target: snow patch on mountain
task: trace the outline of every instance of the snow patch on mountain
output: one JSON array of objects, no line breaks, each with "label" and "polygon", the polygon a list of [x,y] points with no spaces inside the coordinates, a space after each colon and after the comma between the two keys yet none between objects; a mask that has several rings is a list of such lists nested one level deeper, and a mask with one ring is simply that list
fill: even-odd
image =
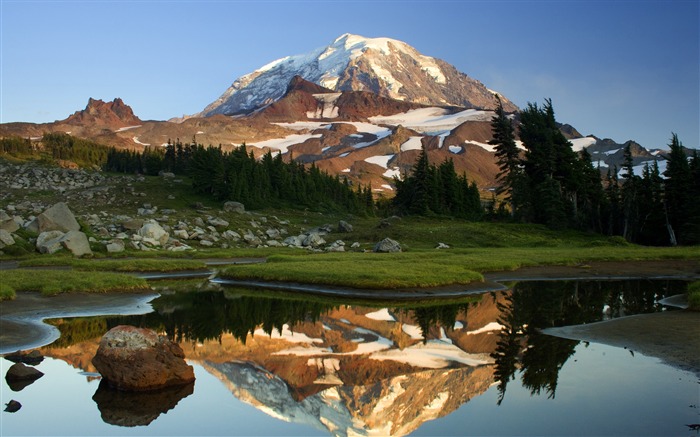
[{"label": "snow patch on mountain", "polygon": [[372,123],[396,126],[400,125],[413,130],[430,135],[443,135],[448,133],[455,128],[467,121],[489,121],[494,117],[494,112],[469,109],[455,113],[451,113],[448,109],[436,107],[429,107],[411,110],[403,113],[387,116],[376,116],[368,118]]},{"label": "snow patch on mountain", "polygon": [[254,143],[248,143],[245,145],[260,148],[268,148],[277,150],[281,153],[287,153],[289,147],[293,145],[302,143],[309,139],[316,138],[320,138],[322,134],[293,134],[286,137],[277,139],[272,139]]}]

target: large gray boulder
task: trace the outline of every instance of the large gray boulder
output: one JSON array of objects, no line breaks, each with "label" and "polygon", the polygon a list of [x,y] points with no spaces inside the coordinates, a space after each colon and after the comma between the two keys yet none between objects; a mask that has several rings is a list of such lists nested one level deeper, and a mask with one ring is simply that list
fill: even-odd
[{"label": "large gray boulder", "polygon": [[48,231],[57,230],[64,232],[80,230],[80,226],[75,217],[66,204],[62,202],[59,202],[37,216],[35,220],[28,226],[28,229],[35,232],[40,233]]},{"label": "large gray boulder", "polygon": [[226,201],[223,206],[223,210],[227,212],[244,213],[245,211],[245,207],[243,203],[232,201]]},{"label": "large gray boulder", "polygon": [[169,238],[169,234],[164,230],[162,226],[154,221],[150,221],[143,224],[143,226],[139,229],[138,234],[145,239],[153,239],[161,245],[165,245]]},{"label": "large gray boulder", "polygon": [[56,229],[51,231],[47,231],[40,233],[36,241],[36,247],[39,252],[43,254],[52,254],[57,252],[63,248],[61,244],[61,239],[64,237],[65,233]]},{"label": "large gray boulder", "polygon": [[185,385],[194,382],[195,378],[193,367],[185,362],[184,353],[180,346],[164,337],[159,335],[153,330],[124,325],[120,325],[110,330],[102,337],[96,354],[92,362],[108,384],[117,389],[129,391],[147,391]]},{"label": "large gray boulder", "polygon": [[5,220],[0,219],[0,230],[4,230],[11,233],[16,231],[19,230],[20,226],[14,218],[9,218]]},{"label": "large gray boulder", "polygon": [[374,252],[385,253],[400,252],[402,251],[401,246],[398,242],[389,238],[386,238],[376,244],[373,250]]},{"label": "large gray boulder", "polygon": [[15,245],[15,241],[11,233],[4,229],[0,229],[0,249],[2,249],[7,246]]},{"label": "large gray boulder", "polygon": [[303,247],[307,247],[316,248],[326,243],[326,242],[319,233],[311,233],[303,240],[302,245]]},{"label": "large gray boulder", "polygon": [[75,256],[80,256],[93,254],[92,253],[89,242],[87,236],[83,232],[77,231],[69,231],[64,235],[60,241],[61,245],[71,252]]},{"label": "large gray boulder", "polygon": [[338,224],[338,232],[343,233],[348,233],[353,231],[353,226],[349,223],[343,220],[340,220]]}]

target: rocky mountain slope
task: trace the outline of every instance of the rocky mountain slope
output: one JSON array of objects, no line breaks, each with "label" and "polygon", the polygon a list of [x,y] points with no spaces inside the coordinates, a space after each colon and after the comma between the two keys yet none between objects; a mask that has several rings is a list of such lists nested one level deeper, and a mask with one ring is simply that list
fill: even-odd
[{"label": "rocky mountain slope", "polygon": [[[458,173],[466,172],[485,194],[495,187],[498,170],[493,147],[488,144],[492,137],[490,122],[493,116],[494,94],[478,82],[458,72],[444,62],[424,55],[402,42],[385,38],[371,39],[345,34],[328,46],[308,54],[284,58],[243,77],[198,116],[178,121],[143,121],[119,98],[109,103],[90,98],[86,107],[63,120],[45,124],[11,123],[0,124],[0,136],[20,136],[38,141],[45,132],[64,132],[110,146],[140,150],[146,147],[160,147],[174,141],[219,146],[228,151],[244,143],[258,157],[268,152],[318,167],[355,184],[370,185],[376,195],[391,197],[394,189],[393,179],[409,172],[423,146],[433,164],[452,158]],[[587,148],[595,165],[604,173],[622,165],[624,146],[631,144],[637,174],[641,174],[643,164],[658,161],[662,172],[665,167],[664,152],[647,150],[632,141],[623,144],[593,136],[584,137],[570,124],[560,128],[576,150]],[[502,97],[508,110],[517,111],[516,107]],[[253,111],[246,115],[223,115]]]},{"label": "rocky mountain slope", "polygon": [[[358,35],[344,34],[327,46],[302,55],[289,56],[270,63],[253,72],[236,79],[228,89],[196,116],[245,114],[268,105],[282,97],[290,80],[297,75],[334,91],[368,91],[392,99],[429,105],[456,106],[467,108],[490,109],[495,108],[494,92],[488,89],[480,82],[458,71],[448,63],[422,54],[404,42],[387,38],[366,38]],[[506,110],[513,111],[518,108],[503,97]]]}]

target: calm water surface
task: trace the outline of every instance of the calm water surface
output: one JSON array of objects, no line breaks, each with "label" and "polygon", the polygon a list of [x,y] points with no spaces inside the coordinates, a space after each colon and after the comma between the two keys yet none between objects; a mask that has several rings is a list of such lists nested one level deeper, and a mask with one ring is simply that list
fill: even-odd
[{"label": "calm water surface", "polygon": [[[547,336],[537,332],[541,328],[591,322],[621,315],[664,310],[657,300],[684,291],[685,283],[668,281],[615,281],[607,282],[528,282],[516,284],[511,290],[459,299],[438,305],[416,302],[402,307],[312,298],[291,298],[258,291],[232,289],[166,294],[153,302],[154,312],[140,316],[77,318],[51,321],[61,330],[61,338],[41,351],[47,358],[36,367],[46,375],[22,390],[12,389],[2,380],[1,394],[3,405],[13,399],[23,404],[19,412],[0,412],[0,435],[547,435],[697,435],[684,425],[700,422],[700,386],[697,376],[673,368],[629,350]],[[150,394],[125,394],[106,388],[90,363],[101,334],[121,323],[153,328],[180,343],[197,376],[194,386]],[[0,358],[0,370],[5,373],[12,363]]]}]

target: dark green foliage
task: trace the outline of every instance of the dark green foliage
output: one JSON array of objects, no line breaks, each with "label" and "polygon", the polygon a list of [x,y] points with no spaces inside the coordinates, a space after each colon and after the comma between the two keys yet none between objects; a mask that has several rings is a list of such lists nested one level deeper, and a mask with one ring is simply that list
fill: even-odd
[{"label": "dark green foliage", "polygon": [[491,123],[493,139],[488,143],[495,146],[495,154],[497,158],[499,167],[499,172],[497,175],[497,180],[500,185],[497,191],[498,194],[505,194],[505,201],[510,204],[510,213],[514,216],[518,215],[524,211],[523,198],[525,196],[524,187],[522,163],[520,156],[520,151],[517,147],[515,139],[515,132],[511,120],[504,111],[500,97],[497,96],[498,104],[496,110],[496,114]]},{"label": "dark green foliage", "polygon": [[39,142],[34,143],[29,139],[10,137],[0,139],[0,153],[18,157],[28,157],[36,159],[59,160],[71,161],[82,167],[101,166],[105,163],[110,149],[105,146],[92,141],[72,136],[65,133],[55,132],[57,133],[46,133]]},{"label": "dark green foliage", "polygon": [[697,237],[696,230],[698,224],[697,207],[698,191],[687,155],[676,134],[672,134],[669,157],[665,174],[666,178],[664,186],[666,210],[668,215],[668,225],[673,231],[679,244],[696,244],[700,242]]},{"label": "dark green foliage", "polygon": [[395,209],[399,214],[419,215],[443,215],[476,220],[480,219],[483,214],[479,191],[475,183],[469,183],[466,175],[458,176],[455,170],[452,160],[444,161],[440,166],[430,165],[426,151],[423,147],[410,175],[405,174],[402,180],[395,177],[396,194],[392,202]]},{"label": "dark green foliage", "polygon": [[119,172],[157,174],[162,170],[190,176],[195,192],[209,196],[217,200],[233,200],[241,202],[251,209],[259,209],[269,207],[289,207],[297,209],[307,208],[319,211],[344,211],[366,215],[374,215],[374,205],[369,188],[359,187],[355,191],[347,181],[321,171],[313,164],[307,169],[303,164],[294,162],[285,163],[280,154],[273,157],[269,152],[259,160],[243,145],[230,152],[225,152],[219,147],[205,147],[195,143],[184,145],[178,140],[174,145],[169,141],[164,149],[151,150],[147,148],[141,153],[125,150],[111,149],[105,166],[106,170]]}]

